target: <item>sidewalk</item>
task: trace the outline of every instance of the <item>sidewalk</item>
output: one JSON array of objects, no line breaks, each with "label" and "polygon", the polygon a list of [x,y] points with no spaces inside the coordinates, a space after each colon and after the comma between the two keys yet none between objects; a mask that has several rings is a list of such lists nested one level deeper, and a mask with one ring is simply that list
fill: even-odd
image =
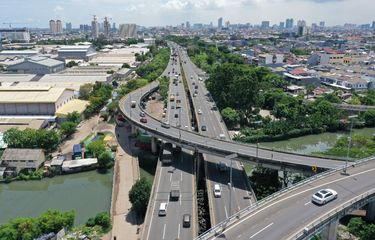
[{"label": "sidewalk", "polygon": [[115,236],[117,240],[133,239],[135,240],[140,236],[137,232],[139,228],[138,222],[134,212],[130,211],[131,207],[131,203],[129,201],[128,194],[132,186],[138,178],[138,164],[137,159],[128,154],[130,151],[130,141],[128,137],[129,132],[127,128],[124,127],[116,129],[116,134],[119,134],[118,138],[119,144],[116,156],[114,186],[112,200],[112,223],[113,225],[111,234],[108,234],[112,237],[107,236],[105,239],[114,239]]}]

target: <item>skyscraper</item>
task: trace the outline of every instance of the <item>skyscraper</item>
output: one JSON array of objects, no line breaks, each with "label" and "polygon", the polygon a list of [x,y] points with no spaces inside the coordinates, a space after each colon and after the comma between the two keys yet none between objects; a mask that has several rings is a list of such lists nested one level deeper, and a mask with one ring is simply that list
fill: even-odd
[{"label": "skyscraper", "polygon": [[262,29],[266,29],[269,28],[270,24],[270,22],[268,21],[262,21],[261,23],[261,27]]},{"label": "skyscraper", "polygon": [[326,22],[322,21],[319,23],[319,27],[324,28],[325,27],[325,23]]},{"label": "skyscraper", "polygon": [[49,23],[49,28],[51,33],[56,33],[57,32],[56,29],[56,22],[54,20],[50,20]]},{"label": "skyscraper", "polygon": [[190,22],[188,20],[186,23],[186,29],[190,29]]},{"label": "skyscraper", "polygon": [[284,28],[285,24],[284,22],[280,22],[279,24],[279,28],[282,29]]},{"label": "skyscraper", "polygon": [[137,29],[136,24],[120,24],[119,27],[119,36],[122,38],[137,38]]},{"label": "skyscraper", "polygon": [[91,23],[91,27],[92,37],[94,38],[98,38],[99,36],[99,25],[97,21],[96,15],[94,15],[93,21]]},{"label": "skyscraper", "polygon": [[116,23],[113,23],[112,26],[112,31],[115,32],[117,31],[116,27]]},{"label": "skyscraper", "polygon": [[291,19],[286,19],[285,27],[288,29],[294,28],[293,27],[293,18],[289,18]]},{"label": "skyscraper", "polygon": [[218,28],[222,28],[223,26],[223,19],[221,16],[218,20]]},{"label": "skyscraper", "polygon": [[375,21],[373,21],[372,24],[372,28],[375,29]]},{"label": "skyscraper", "polygon": [[107,39],[110,35],[111,26],[110,24],[107,17],[105,17],[104,20],[104,35]]},{"label": "skyscraper", "polygon": [[61,20],[57,20],[56,23],[56,33],[62,33],[63,31],[62,24]]},{"label": "skyscraper", "polygon": [[70,32],[72,30],[72,26],[71,22],[67,22],[66,24],[65,22],[65,28],[67,32]]}]

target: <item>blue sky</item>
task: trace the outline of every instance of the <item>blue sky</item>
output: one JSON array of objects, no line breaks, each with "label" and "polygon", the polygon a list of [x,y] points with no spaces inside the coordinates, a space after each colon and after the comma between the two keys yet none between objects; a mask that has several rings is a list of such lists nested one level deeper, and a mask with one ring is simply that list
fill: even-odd
[{"label": "blue sky", "polygon": [[217,24],[217,17],[223,16],[224,22],[228,20],[232,23],[246,23],[259,24],[263,20],[270,20],[272,25],[291,17],[296,20],[303,19],[310,25],[314,22],[325,21],[327,25],[334,25],[346,23],[370,23],[375,20],[375,5],[374,0],[82,0],[0,0],[0,23],[7,22],[15,22],[22,23],[14,26],[39,27],[48,27],[49,19],[60,19],[64,22],[72,22],[73,28],[83,23],[90,23],[93,14],[97,15],[100,22],[106,16],[112,18],[111,22],[122,23],[134,23],[145,26],[155,26],[174,25],[188,21],[192,23],[210,23]]}]

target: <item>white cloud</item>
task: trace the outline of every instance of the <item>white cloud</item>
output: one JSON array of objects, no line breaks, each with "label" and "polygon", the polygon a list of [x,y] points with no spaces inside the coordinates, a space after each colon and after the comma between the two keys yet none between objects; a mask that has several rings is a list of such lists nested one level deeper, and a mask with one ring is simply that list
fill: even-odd
[{"label": "white cloud", "polygon": [[52,10],[56,13],[64,11],[64,8],[62,6],[58,5]]}]

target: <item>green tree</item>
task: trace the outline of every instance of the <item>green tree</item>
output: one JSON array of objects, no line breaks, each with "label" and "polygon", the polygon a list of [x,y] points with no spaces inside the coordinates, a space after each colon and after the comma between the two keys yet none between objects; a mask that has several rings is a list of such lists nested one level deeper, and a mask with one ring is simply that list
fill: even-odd
[{"label": "green tree", "polygon": [[132,207],[135,212],[140,216],[144,216],[147,210],[147,206],[149,199],[152,185],[151,184],[146,178],[142,178],[136,182],[132,187],[129,193],[129,199],[132,204]]},{"label": "green tree", "polygon": [[79,64],[74,61],[69,61],[66,65],[66,67],[70,68],[74,66],[79,66],[77,65]]},{"label": "green tree", "polygon": [[88,100],[90,96],[90,94],[93,89],[93,84],[89,83],[87,83],[82,85],[81,85],[79,89],[79,98],[84,100]]},{"label": "green tree", "polygon": [[363,220],[362,219],[358,217],[353,217],[355,218],[351,218],[347,226],[348,230],[350,233],[355,235],[358,236],[358,235],[363,229],[364,224],[365,224]]},{"label": "green tree", "polygon": [[223,119],[230,129],[237,125],[240,121],[240,116],[238,112],[236,110],[229,107],[226,107],[228,108],[224,108],[221,112],[221,116],[222,114]]},{"label": "green tree", "polygon": [[112,160],[112,155],[111,157],[110,153],[105,151],[105,152],[100,153],[100,155],[98,157],[98,161],[99,167],[104,168],[108,167],[108,166]]},{"label": "green tree", "polygon": [[375,126],[375,110],[370,110],[366,111],[363,115],[363,118],[365,122],[365,125],[368,126]]},{"label": "green tree", "polygon": [[131,68],[129,64],[128,63],[124,63],[122,66],[122,68]]},{"label": "green tree", "polygon": [[80,114],[76,111],[74,111],[72,112],[67,114],[66,121],[77,123],[79,123],[81,119],[81,118]]},{"label": "green tree", "polygon": [[103,212],[96,214],[96,216],[88,219],[85,226],[92,227],[96,225],[101,226],[103,230],[105,232],[109,230],[111,226],[111,220],[109,214],[106,212]]},{"label": "green tree", "polygon": [[373,240],[375,236],[375,224],[370,224],[366,225],[360,235],[360,239],[363,240]]},{"label": "green tree", "polygon": [[72,135],[72,134],[76,132],[77,126],[77,124],[73,122],[67,121],[65,122],[63,122],[60,126],[60,130],[63,136],[64,135],[68,137]]},{"label": "green tree", "polygon": [[103,141],[99,140],[89,143],[88,146],[86,148],[89,153],[93,154],[94,157],[99,157],[100,155],[106,151],[105,145],[104,145]]}]

